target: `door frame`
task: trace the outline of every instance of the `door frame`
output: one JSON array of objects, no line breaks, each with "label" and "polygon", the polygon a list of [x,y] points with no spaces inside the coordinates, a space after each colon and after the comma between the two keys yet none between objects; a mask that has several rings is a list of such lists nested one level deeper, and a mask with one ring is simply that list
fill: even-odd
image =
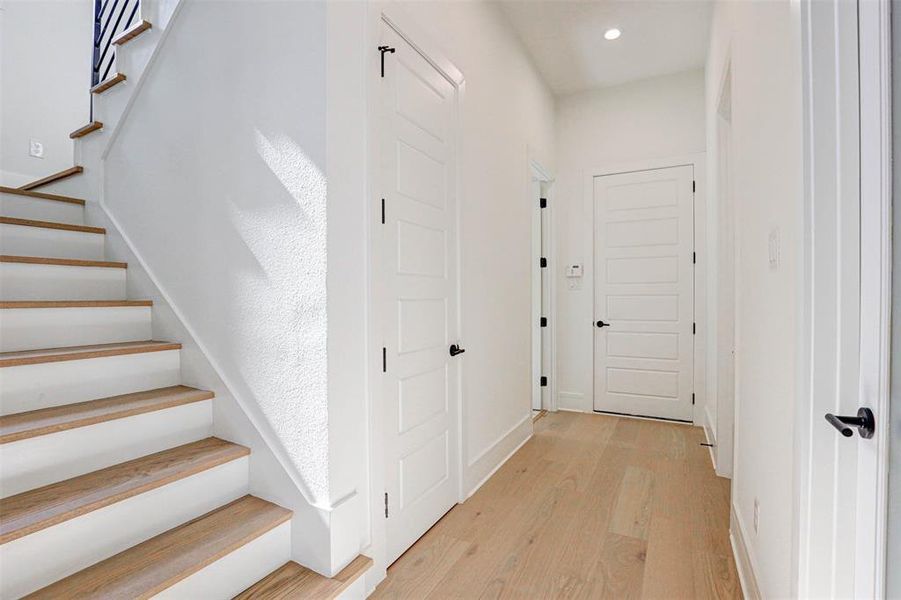
[{"label": "door frame", "polygon": [[[367,131],[368,187],[371,196],[368,203],[368,285],[366,301],[368,319],[367,328],[368,404],[367,408],[369,497],[368,516],[368,547],[363,550],[375,562],[367,575],[367,592],[371,591],[385,578],[387,567],[387,531],[384,514],[385,468],[384,419],[386,400],[382,392],[382,334],[383,322],[380,317],[385,309],[380,274],[383,257],[381,238],[380,178],[378,170],[370,167],[378,164],[381,130],[379,83],[380,53],[374,50],[379,43],[382,25],[391,28],[452,84],[456,91],[456,102],[453,127],[454,147],[456,155],[454,174],[456,194],[457,326],[456,339],[463,340],[464,322],[462,306],[463,284],[462,237],[462,187],[460,147],[466,84],[463,74],[443,52],[428,33],[401,6],[378,2],[369,3],[367,18],[367,38],[372,51],[367,58]],[[458,502],[465,500],[463,488],[465,401],[465,360],[459,364],[459,391],[455,400],[457,451],[457,475],[455,485]]]},{"label": "door frame", "polygon": [[[855,593],[860,597],[884,597],[886,580],[889,439],[890,431],[889,398],[892,242],[891,235],[891,33],[889,0],[858,1],[858,75],[859,79],[860,209],[861,321],[860,360],[861,401],[871,405],[877,415],[875,442],[877,471],[865,474],[876,490],[875,504],[861,510],[858,497],[857,523],[867,522],[876,534],[865,547],[857,546],[856,553],[872,553],[874,571],[866,582],[855,575]],[[793,582],[799,596],[804,596],[810,581],[821,575],[811,571],[807,542],[813,527],[809,484],[814,458],[810,450],[813,428],[823,426],[822,414],[813,414],[812,382],[824,368],[814,356],[814,333],[821,327],[835,327],[833,320],[817,318],[813,303],[818,291],[813,269],[838,269],[838,259],[818,253],[814,243],[815,223],[829,216],[830,206],[813,201],[813,192],[819,181],[816,165],[826,156],[835,157],[836,145],[818,143],[817,132],[835,129],[838,102],[836,69],[815,66],[816,60],[835,60],[840,46],[830,23],[820,23],[813,8],[821,0],[801,0],[800,9],[801,20],[804,157],[801,243],[802,270],[799,282],[799,335],[798,398],[795,415],[798,433],[795,444],[795,530],[793,534]],[[825,10],[833,13],[840,0],[830,0]],[[813,98],[829,98],[823,103],[814,103]]]},{"label": "door frame", "polygon": [[[549,332],[547,340],[550,370],[548,392],[546,402],[542,402],[541,410],[556,412],[557,408],[556,327],[556,305],[555,301],[556,287],[556,256],[551,254],[546,269],[548,277],[548,305],[546,309],[548,325],[545,329]],[[542,210],[548,221],[546,245],[551,249],[555,249],[554,205],[552,194],[548,191],[543,192],[543,197],[547,198],[547,207],[542,209],[531,195],[532,185],[536,183],[542,188],[549,189],[554,181],[553,175],[534,158],[529,158],[529,199],[533,220],[537,219],[540,225]],[[530,325],[533,357],[536,350],[543,353],[540,319],[542,315],[541,296],[536,300],[533,293],[531,305],[531,317],[532,321]],[[541,252],[541,229],[537,233],[533,230],[530,246],[531,274],[532,282],[541,278],[541,269],[539,263]],[[536,368],[533,361],[532,383],[533,397],[536,392],[540,395],[541,357]],[[539,295],[542,290],[539,283]]]},{"label": "door frame", "polygon": [[707,287],[706,264],[707,249],[706,244],[706,153],[689,154],[601,165],[583,171],[583,216],[591,225],[591,240],[588,255],[586,259],[584,288],[592,293],[591,314],[586,316],[586,327],[591,327],[592,382],[590,403],[593,412],[595,394],[594,381],[595,358],[594,353],[594,323],[597,312],[595,289],[595,232],[594,181],[596,177],[640,171],[686,166],[692,166],[696,184],[693,213],[695,263],[693,292],[694,318],[698,328],[693,338],[693,390],[696,398],[692,413],[692,423],[696,425],[703,423],[706,403],[706,354],[707,311],[706,294]]},{"label": "door frame", "polygon": [[[713,158],[714,166],[710,173],[714,211],[707,212],[711,217],[710,225],[716,228],[708,238],[710,244],[708,260],[709,266],[709,281],[708,298],[714,300],[709,307],[710,325],[708,340],[710,346],[707,382],[709,391],[705,405],[704,426],[708,441],[714,444],[710,449],[716,475],[731,479],[734,468],[734,420],[738,403],[738,373],[736,369],[739,337],[737,316],[740,312],[739,281],[739,231],[737,219],[737,210],[733,189],[733,172],[734,156],[732,138],[732,59],[731,46],[727,46],[718,81],[714,112],[712,119],[714,130],[712,138],[716,145],[716,154]],[[731,283],[732,296],[731,311],[723,325],[732,328],[732,366],[731,381],[725,382],[732,390],[730,403],[720,403],[719,392],[725,378],[720,368],[722,334],[719,329],[722,310],[720,292],[722,288],[721,276],[727,276]],[[720,179],[722,168],[720,162],[723,157],[723,131],[728,132],[726,192]],[[728,209],[728,215],[731,221],[731,237],[722,240],[720,226],[724,207]],[[725,244],[731,246],[731,262],[725,264],[721,251]],[[716,413],[712,423],[708,409],[711,405],[715,405]],[[723,117],[723,108],[728,102],[729,118]],[[708,429],[713,431],[712,438]]]}]

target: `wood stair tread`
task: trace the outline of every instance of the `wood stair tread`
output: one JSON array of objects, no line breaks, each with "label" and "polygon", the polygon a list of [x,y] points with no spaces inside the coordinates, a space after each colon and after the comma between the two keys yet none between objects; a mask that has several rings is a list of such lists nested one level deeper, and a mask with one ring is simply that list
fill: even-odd
[{"label": "wood stair tread", "polygon": [[80,174],[84,171],[82,166],[74,166],[21,186],[17,189],[28,191],[69,177],[75,175]]},{"label": "wood stair tread", "polygon": [[98,234],[105,234],[106,230],[104,228],[56,222],[19,218],[0,216],[0,224],[4,224],[71,231]]},{"label": "wood stair tread", "polygon": [[153,305],[153,300],[55,300],[51,301],[0,301],[0,310],[5,309],[53,308],[90,308],[113,307],[149,307]]},{"label": "wood stair tread", "polygon": [[0,263],[14,263],[37,264],[65,266],[97,267],[108,268],[127,268],[127,263],[123,262],[106,261],[42,257],[26,256],[0,255]]},{"label": "wood stair tread", "polygon": [[287,521],[291,516],[291,511],[253,496],[246,496],[207,514],[159,535],[33,593],[26,598],[77,598],[81,599],[104,598],[148,598],[162,591]]},{"label": "wood stair tread", "polygon": [[125,75],[121,73],[115,73],[115,74],[94,86],[89,90],[93,94],[99,94],[124,81],[127,79]]},{"label": "wood stair tread", "polygon": [[334,577],[329,579],[292,561],[287,563],[236,596],[233,600],[279,600],[310,599],[323,600],[335,598],[367,570],[372,565],[372,558],[360,555]]},{"label": "wood stair tread", "polygon": [[214,467],[248,455],[250,449],[212,437],[156,453],[5,498],[0,500],[0,545],[124,500]]},{"label": "wood stair tread", "polygon": [[210,399],[214,397],[213,392],[178,385],[169,387],[109,397],[4,416],[0,416],[0,444],[8,443],[108,421],[119,419]]},{"label": "wood stair tread", "polygon": [[181,343],[149,340],[151,341],[126,342],[46,349],[6,352],[0,353],[0,367],[7,367],[86,359],[181,349]]},{"label": "wood stair tread", "polygon": [[70,139],[75,139],[80,138],[88,134],[103,128],[103,123],[98,121],[93,121],[74,131],[69,134]]},{"label": "wood stair tread", "polygon": [[61,195],[38,192],[4,186],[0,186],[0,193],[5,193],[23,196],[31,198],[55,201],[74,204],[85,205],[85,200]]},{"label": "wood stair tread", "polygon": [[133,39],[145,31],[151,29],[152,25],[149,21],[141,20],[130,27],[124,30],[112,40],[112,44],[119,46]]}]

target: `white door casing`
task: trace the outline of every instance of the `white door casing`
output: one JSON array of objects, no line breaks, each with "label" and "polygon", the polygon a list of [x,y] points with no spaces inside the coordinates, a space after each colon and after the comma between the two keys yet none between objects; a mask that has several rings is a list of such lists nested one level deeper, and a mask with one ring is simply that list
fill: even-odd
[{"label": "white door casing", "polygon": [[455,183],[455,124],[457,88],[410,44],[387,24],[382,25],[381,44],[396,50],[385,56],[384,77],[379,80],[380,112],[379,184],[385,207],[381,244],[381,264],[378,272],[384,357],[383,372],[385,485],[386,495],[386,558],[389,565],[457,502],[459,491],[459,433],[460,355],[452,359],[447,348],[458,339],[457,217]]},{"label": "white door casing", "polygon": [[[598,176],[594,178],[594,241],[595,323],[590,324],[594,329],[594,411],[692,421],[693,353],[693,242],[693,166],[685,165]],[[598,328],[597,322],[609,324]]]}]

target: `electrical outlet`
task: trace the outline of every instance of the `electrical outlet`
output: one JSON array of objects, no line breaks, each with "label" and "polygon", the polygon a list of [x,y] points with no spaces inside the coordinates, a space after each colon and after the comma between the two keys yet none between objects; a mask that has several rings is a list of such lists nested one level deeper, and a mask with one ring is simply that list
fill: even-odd
[{"label": "electrical outlet", "polygon": [[29,156],[37,158],[44,158],[44,147],[42,143],[36,140],[31,139],[29,146]]},{"label": "electrical outlet", "polygon": [[753,508],[753,527],[755,535],[758,533],[759,529],[760,507],[758,498],[755,498]]}]

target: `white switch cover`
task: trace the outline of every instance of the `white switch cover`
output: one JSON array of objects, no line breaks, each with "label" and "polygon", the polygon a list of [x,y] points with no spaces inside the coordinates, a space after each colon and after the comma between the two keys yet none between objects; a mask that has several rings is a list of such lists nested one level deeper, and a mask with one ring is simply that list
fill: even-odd
[{"label": "white switch cover", "polygon": [[770,270],[774,270],[778,269],[780,261],[780,231],[778,227],[771,230],[769,234],[768,243],[769,266]]},{"label": "white switch cover", "polygon": [[42,158],[44,157],[44,148],[42,143],[36,140],[31,139],[29,147],[29,154],[31,157]]}]

